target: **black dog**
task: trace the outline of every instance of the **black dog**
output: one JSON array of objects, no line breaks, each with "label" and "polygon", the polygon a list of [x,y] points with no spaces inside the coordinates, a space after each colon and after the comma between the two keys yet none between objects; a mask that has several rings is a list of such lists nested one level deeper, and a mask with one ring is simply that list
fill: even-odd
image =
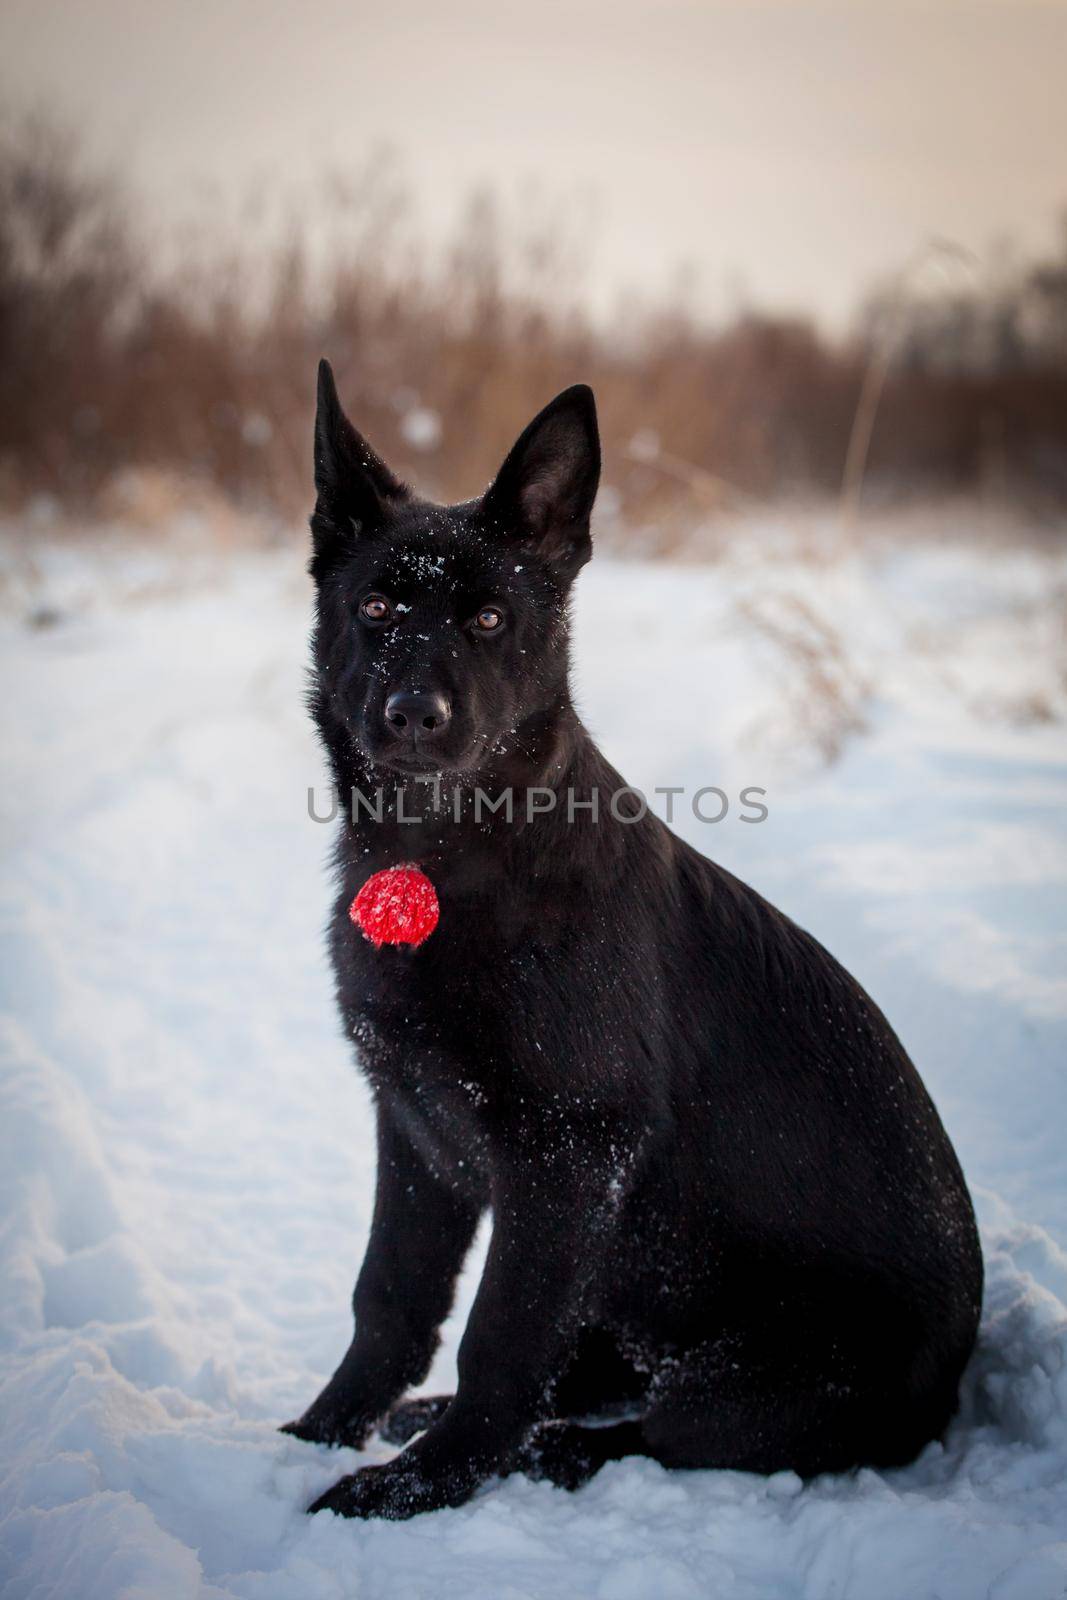
[{"label": "black dog", "polygon": [[[311,1509],[396,1518],[462,1502],[490,1475],[521,1470],[574,1488],[607,1460],[638,1452],[671,1466],[815,1472],[909,1461],[950,1419],[978,1323],[983,1271],[971,1204],[953,1149],[913,1066],[874,1003],[814,939],[647,814],[611,768],[579,722],[568,693],[567,593],[590,552],[589,520],[600,468],[593,394],[581,385],[564,392],[527,427],[483,498],[447,509],[416,499],[346,421],[327,364],[320,369],[312,572],[318,588],[312,707],[340,792],[368,798],[340,833],[332,950],[341,1014],[372,1085],[377,1111],[377,1192],[371,1236],[354,1295],[355,1337],[337,1372],[291,1433],[314,1442],[358,1445],[377,1423],[393,1443],[422,1434],[393,1460],[344,1478]],[[369,874],[405,861],[417,862],[437,888],[441,922],[421,948],[374,947],[349,920],[348,906]],[[396,1404],[427,1372],[462,1260],[487,1206],[494,1225],[485,1271],[462,1339],[456,1396]],[[512,790],[513,815],[474,806],[478,787],[495,800]],[[382,821],[369,813],[381,788]]]}]

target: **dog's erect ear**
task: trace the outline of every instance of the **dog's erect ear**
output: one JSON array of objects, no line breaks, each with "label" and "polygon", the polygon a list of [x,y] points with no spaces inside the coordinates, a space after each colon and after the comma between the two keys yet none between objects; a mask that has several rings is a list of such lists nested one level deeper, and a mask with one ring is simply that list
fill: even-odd
[{"label": "dog's erect ear", "polygon": [[382,524],[391,505],[407,497],[408,490],[390,471],[347,418],[341,406],[330,364],[324,359],[319,362],[317,408],[315,426],[314,461],[317,502],[312,524],[317,555],[322,555],[332,540],[341,539],[350,545],[353,536]]},{"label": "dog's erect ear", "polygon": [[483,514],[491,529],[499,536],[517,538],[534,547],[568,582],[590,556],[589,520],[598,485],[600,470],[600,449],[594,397],[588,385],[576,385],[560,393],[524,430],[483,500]]}]

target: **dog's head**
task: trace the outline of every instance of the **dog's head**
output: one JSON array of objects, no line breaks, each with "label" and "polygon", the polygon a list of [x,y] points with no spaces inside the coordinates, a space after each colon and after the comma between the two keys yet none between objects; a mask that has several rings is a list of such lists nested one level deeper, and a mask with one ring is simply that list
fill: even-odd
[{"label": "dog's head", "polygon": [[599,476],[600,454],[593,394],[585,385],[561,393],[524,430],[486,494],[463,505],[443,507],[420,500],[399,482],[347,419],[340,405],[330,366],[321,362],[315,441],[316,508],[311,520],[318,617],[315,639],[315,709],[329,745],[353,748],[362,765],[403,775],[518,770],[541,756],[554,721],[567,704],[567,599],[571,583],[591,553],[589,520]]}]

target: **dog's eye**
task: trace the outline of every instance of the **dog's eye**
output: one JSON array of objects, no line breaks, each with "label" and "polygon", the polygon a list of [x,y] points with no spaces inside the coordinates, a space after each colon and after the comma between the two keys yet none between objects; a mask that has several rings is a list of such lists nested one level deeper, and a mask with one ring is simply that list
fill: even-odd
[{"label": "dog's eye", "polygon": [[503,615],[496,607],[484,607],[476,615],[474,619],[475,628],[483,632],[492,632],[498,630],[503,624]]},{"label": "dog's eye", "polygon": [[381,595],[373,594],[363,598],[359,608],[360,614],[365,620],[375,623],[381,623],[389,620],[392,615],[392,608],[389,602]]}]

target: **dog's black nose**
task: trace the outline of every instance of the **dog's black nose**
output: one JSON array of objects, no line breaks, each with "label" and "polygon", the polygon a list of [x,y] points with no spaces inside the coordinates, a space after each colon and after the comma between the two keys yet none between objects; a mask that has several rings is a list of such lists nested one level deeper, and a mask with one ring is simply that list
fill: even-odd
[{"label": "dog's black nose", "polygon": [[390,695],[386,701],[384,711],[386,723],[396,734],[406,737],[438,734],[445,728],[451,718],[451,711],[448,701],[441,693],[430,691],[417,692],[399,691]]}]

